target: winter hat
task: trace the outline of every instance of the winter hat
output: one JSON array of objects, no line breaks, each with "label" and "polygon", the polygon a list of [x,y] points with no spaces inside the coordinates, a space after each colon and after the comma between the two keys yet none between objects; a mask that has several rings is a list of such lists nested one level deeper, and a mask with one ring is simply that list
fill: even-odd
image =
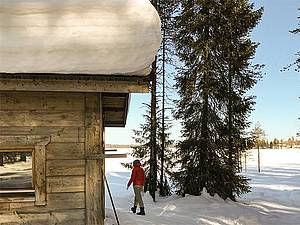
[{"label": "winter hat", "polygon": [[134,166],[137,166],[139,164],[140,166],[140,160],[134,160],[133,163]]}]

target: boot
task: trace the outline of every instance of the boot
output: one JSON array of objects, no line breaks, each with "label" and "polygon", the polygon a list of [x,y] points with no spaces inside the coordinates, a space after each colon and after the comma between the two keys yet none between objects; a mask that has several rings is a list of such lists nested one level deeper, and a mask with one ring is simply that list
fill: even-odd
[{"label": "boot", "polygon": [[139,215],[145,215],[144,207],[140,207],[140,212],[136,214]]},{"label": "boot", "polygon": [[135,206],[131,208],[131,211],[134,213],[136,213],[137,206]]}]

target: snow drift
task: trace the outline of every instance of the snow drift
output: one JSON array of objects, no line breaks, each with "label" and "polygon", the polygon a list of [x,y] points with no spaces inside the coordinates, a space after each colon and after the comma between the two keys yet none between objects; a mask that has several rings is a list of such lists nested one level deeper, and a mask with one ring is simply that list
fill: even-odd
[{"label": "snow drift", "polygon": [[160,19],[155,9],[148,0],[22,0],[0,0],[0,73],[56,73],[107,74],[140,75],[145,75],[149,74],[149,68],[159,47],[161,39],[160,26]]}]

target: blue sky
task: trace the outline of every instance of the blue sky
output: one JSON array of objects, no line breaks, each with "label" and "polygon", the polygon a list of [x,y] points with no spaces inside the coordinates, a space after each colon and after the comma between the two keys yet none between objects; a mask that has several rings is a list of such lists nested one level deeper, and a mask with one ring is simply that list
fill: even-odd
[{"label": "blue sky", "polygon": [[[285,139],[295,135],[300,128],[300,121],[296,119],[300,116],[300,101],[297,96],[300,96],[300,73],[293,70],[283,72],[279,71],[286,65],[294,61],[296,52],[300,50],[300,36],[287,32],[297,27],[298,21],[297,16],[300,16],[299,10],[300,4],[299,0],[253,0],[256,7],[264,6],[264,14],[261,22],[254,30],[252,34],[252,40],[261,43],[258,49],[254,62],[261,64],[265,64],[263,71],[263,79],[254,87],[250,93],[257,96],[255,108],[249,119],[254,125],[258,121],[266,132],[268,140],[276,138]],[[130,144],[134,143],[132,136],[133,134],[132,129],[138,129],[139,124],[143,122],[143,114],[145,111],[142,102],[149,102],[150,94],[132,94],[126,128],[106,128],[106,143],[113,144]],[[174,121],[172,132],[172,138],[178,140],[180,136],[180,126],[178,121]]]}]

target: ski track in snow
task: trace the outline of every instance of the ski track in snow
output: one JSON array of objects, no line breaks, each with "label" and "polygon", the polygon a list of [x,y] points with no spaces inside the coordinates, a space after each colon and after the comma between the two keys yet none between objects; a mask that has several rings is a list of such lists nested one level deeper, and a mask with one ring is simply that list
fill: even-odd
[{"label": "ski track in snow", "polygon": [[[225,201],[217,195],[213,197],[204,192],[201,196],[187,196],[183,198],[176,196],[172,196],[165,198],[158,198],[157,202],[153,203],[149,194],[147,192],[144,197],[146,216],[139,216],[131,213],[130,207],[132,207],[133,189],[126,190],[126,185],[131,172],[114,163],[124,162],[124,159],[108,159],[106,162],[107,176],[111,187],[119,218],[121,225],[300,225],[300,149],[287,149],[273,150],[263,149],[261,152],[261,173],[257,172],[256,150],[252,150],[247,162],[247,171],[243,171],[244,175],[251,179],[250,184],[252,188],[252,192],[244,195],[235,202],[228,200]],[[108,194],[106,197],[107,218],[104,225],[116,225]],[[133,159],[129,157],[125,162],[131,162]]]}]

